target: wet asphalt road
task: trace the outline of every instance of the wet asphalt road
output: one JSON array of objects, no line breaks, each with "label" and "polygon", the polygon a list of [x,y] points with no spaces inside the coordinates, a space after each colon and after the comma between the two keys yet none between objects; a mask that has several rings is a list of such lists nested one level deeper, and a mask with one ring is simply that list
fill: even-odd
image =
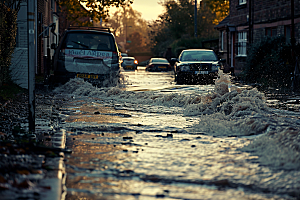
[{"label": "wet asphalt road", "polygon": [[[111,101],[105,101],[101,98],[76,96],[60,111],[63,119],[63,127],[68,133],[67,146],[73,153],[66,155],[67,183],[68,193],[66,199],[120,199],[124,200],[149,199],[240,199],[297,199],[293,192],[300,185],[294,177],[300,177],[300,171],[289,171],[275,170],[259,164],[256,157],[247,152],[239,150],[244,146],[250,143],[252,136],[236,137],[215,137],[202,132],[196,133],[188,133],[187,128],[199,122],[199,118],[183,116],[179,108],[167,107],[146,104],[137,106],[129,103],[122,103]],[[142,68],[138,71],[131,71],[123,72],[127,80],[127,91],[138,92],[152,90],[161,92],[186,94],[196,90],[204,94],[209,91],[213,90],[213,85],[197,86],[178,86],[174,84],[172,72],[165,72],[155,73],[145,72]]]}]

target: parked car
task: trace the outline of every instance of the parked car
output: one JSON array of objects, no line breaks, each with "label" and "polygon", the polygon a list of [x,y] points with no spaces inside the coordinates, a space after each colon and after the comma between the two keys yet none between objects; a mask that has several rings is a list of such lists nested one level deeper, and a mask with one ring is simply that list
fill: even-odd
[{"label": "parked car", "polygon": [[53,62],[54,73],[52,79],[52,83],[65,83],[71,78],[77,77],[82,78],[98,86],[102,86],[103,81],[106,80],[117,77],[119,73],[120,67],[119,57],[120,55],[115,39],[114,35],[110,32],[109,28],[91,27],[72,27],[66,30],[55,51]]},{"label": "parked car", "polygon": [[121,53],[121,57],[128,57],[128,54],[126,53]]},{"label": "parked car", "polygon": [[150,62],[146,65],[146,71],[167,71],[172,70],[171,66],[167,59],[163,58],[152,58],[148,61]]},{"label": "parked car", "polygon": [[122,65],[123,69],[128,70],[135,70],[137,69],[138,61],[133,57],[122,57],[121,60],[121,67]]},{"label": "parked car", "polygon": [[178,58],[172,59],[176,61],[174,67],[175,80],[177,84],[181,84],[200,81],[205,83],[212,82],[218,75],[218,71],[221,65],[221,61],[217,57],[213,50],[203,49],[188,49],[182,51]]}]

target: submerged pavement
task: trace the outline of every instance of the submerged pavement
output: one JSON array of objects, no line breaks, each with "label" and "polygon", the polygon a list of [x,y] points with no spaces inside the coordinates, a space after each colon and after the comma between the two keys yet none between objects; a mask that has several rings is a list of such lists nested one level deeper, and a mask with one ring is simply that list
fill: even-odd
[{"label": "submerged pavement", "polygon": [[65,132],[59,128],[60,119],[58,115],[59,107],[66,99],[53,97],[45,91],[38,91],[36,98],[36,127],[35,134],[28,134],[28,125],[27,118],[28,114],[27,101],[27,94],[19,94],[18,98],[2,103],[1,108],[1,118],[2,116],[1,127],[2,127],[0,144],[1,148],[0,153],[0,189],[1,199],[41,199],[58,200],[65,199],[66,191],[65,183],[66,175],[64,161],[65,154],[70,152],[65,148],[66,136]]},{"label": "submerged pavement", "polygon": [[[250,144],[257,135],[216,135],[209,132],[218,128],[217,124],[201,131],[191,131],[200,121],[205,119],[193,114],[183,105],[188,102],[197,109],[204,107],[196,107],[201,102],[212,100],[211,96],[207,96],[207,91],[212,91],[214,87],[208,86],[203,88],[186,86],[178,87],[167,87],[161,92],[148,92],[141,88],[138,92],[115,89],[97,89],[85,83],[73,84],[74,89],[69,87],[69,94],[58,94],[52,95],[45,93],[37,95],[37,114],[36,121],[38,137],[47,148],[34,149],[38,156],[23,156],[27,146],[18,149],[17,157],[4,151],[1,155],[15,160],[1,163],[12,165],[0,165],[8,168],[15,165],[16,161],[26,163],[19,171],[15,170],[6,173],[0,178],[1,194],[6,199],[26,198],[31,199],[75,199],[79,197],[91,199],[213,199],[295,199],[299,198],[299,172],[292,167],[288,170],[280,166],[270,167],[267,159],[259,160],[271,152],[264,152],[260,155],[252,153],[258,148],[254,144],[245,150],[241,149]],[[293,111],[298,112],[297,95],[278,102],[277,98],[267,100],[267,107],[283,109],[288,112],[272,113],[277,116],[286,118],[287,122],[281,121],[283,127],[289,124],[292,117],[296,126],[298,117]],[[274,147],[278,144],[276,136],[280,136],[282,141],[291,140],[297,141],[299,134],[297,128],[292,136],[290,132],[279,134],[270,128],[269,133],[273,135]],[[21,107],[18,111],[19,121],[15,126],[26,130],[26,121],[21,113],[25,110]],[[255,119],[265,120],[257,115],[252,119],[244,123],[256,127]],[[13,141],[21,131],[16,131],[13,139],[9,134],[4,134],[4,138]],[[297,145],[294,152],[288,152],[282,155],[293,155],[297,163]],[[260,137],[262,145],[271,138]],[[1,105],[2,111],[6,109],[9,103]],[[208,117],[221,121],[213,115]],[[31,165],[31,160],[40,164]],[[198,93],[203,93],[205,100],[201,97]],[[64,146],[66,141],[70,150]],[[183,116],[184,111],[190,115]],[[193,96],[194,89],[198,94]],[[178,103],[183,106],[176,107]],[[191,97],[187,100],[184,96]],[[272,125],[273,121],[267,121]]]},{"label": "submerged pavement", "polygon": [[[154,91],[140,90],[135,92],[123,90],[119,88],[101,89],[93,88],[75,80],[68,87],[58,89],[59,93],[68,89],[68,94],[74,99],[62,108],[61,116],[63,121],[63,127],[68,135],[67,146],[72,149],[73,153],[66,156],[68,199],[84,198],[93,199],[236,199],[298,199],[300,185],[298,140],[299,136],[299,113],[270,108],[264,100],[264,95],[257,90],[239,89],[219,95],[213,93],[213,86],[188,86],[180,87],[176,86]],[[71,86],[81,85],[77,88]]]}]

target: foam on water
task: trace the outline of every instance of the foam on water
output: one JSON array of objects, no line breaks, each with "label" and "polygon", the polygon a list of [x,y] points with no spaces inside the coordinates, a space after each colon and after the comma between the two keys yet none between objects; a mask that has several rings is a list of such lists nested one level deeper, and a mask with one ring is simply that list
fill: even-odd
[{"label": "foam on water", "polygon": [[[237,136],[262,135],[253,140],[249,146],[243,148],[243,150],[250,151],[259,156],[260,162],[264,164],[287,169],[296,169],[300,167],[300,120],[296,117],[287,116],[276,112],[267,106],[264,93],[260,92],[255,88],[248,90],[237,87],[232,84],[229,75],[223,74],[220,70],[219,77],[215,82],[215,86],[214,90],[204,94],[196,90],[188,95],[184,95],[179,93],[166,93],[158,91],[146,91],[140,92],[126,91],[123,84],[116,87],[111,87],[97,88],[79,78],[72,79],[64,85],[54,90],[55,93],[59,93],[70,94],[76,96],[81,96],[96,97],[105,100],[112,100],[117,103],[127,102],[133,105],[151,105],[149,109],[154,109],[155,106],[162,106],[176,110],[186,116],[198,117],[200,122],[189,128],[187,132],[194,133],[203,133],[216,136]],[[155,112],[160,112],[160,109],[156,109]]]}]

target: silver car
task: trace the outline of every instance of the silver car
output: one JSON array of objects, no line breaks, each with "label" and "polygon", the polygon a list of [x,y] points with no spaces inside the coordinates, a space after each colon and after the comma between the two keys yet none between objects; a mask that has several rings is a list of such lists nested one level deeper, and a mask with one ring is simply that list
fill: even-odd
[{"label": "silver car", "polygon": [[133,57],[122,57],[121,60],[121,66],[122,66],[124,70],[135,70],[137,69],[138,61]]}]

